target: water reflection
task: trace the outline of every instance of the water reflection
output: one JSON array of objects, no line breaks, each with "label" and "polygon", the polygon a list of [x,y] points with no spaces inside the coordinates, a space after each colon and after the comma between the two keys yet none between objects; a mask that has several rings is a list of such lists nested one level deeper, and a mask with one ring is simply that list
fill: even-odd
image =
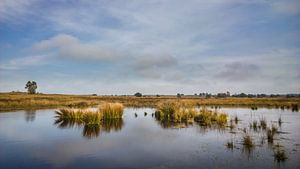
[{"label": "water reflection", "polygon": [[89,139],[96,138],[98,137],[101,132],[105,132],[108,133],[112,131],[116,132],[121,130],[123,128],[124,124],[124,123],[123,119],[112,119],[100,121],[102,122],[98,124],[85,124],[83,123],[79,120],[73,119],[69,119],[57,118],[54,123],[57,127],[62,129],[69,128],[75,128],[73,127],[83,128],[82,135],[83,136]]},{"label": "water reflection", "polygon": [[25,118],[26,122],[33,122],[35,120],[36,114],[36,110],[25,110]]},{"label": "water reflection", "polygon": [[[156,119],[151,117],[153,109],[127,109],[122,120],[105,121],[97,125],[85,125],[79,121],[56,119],[54,124],[54,110],[37,110],[34,123],[26,123],[25,118],[25,112],[0,113],[0,168],[23,168],[73,168],[96,168],[100,166],[104,168],[175,168],[231,168],[235,169],[242,168],[299,168],[300,145],[299,124],[300,118],[299,114],[288,111],[260,109],[254,113],[248,109],[221,109],[230,116],[226,126],[219,131],[214,129],[215,125],[209,126],[202,126],[197,123],[173,123]],[[273,144],[268,143],[268,129],[272,131],[272,125],[278,128],[277,133],[274,127],[273,131],[274,135]],[[249,147],[248,141],[243,138],[247,134],[251,136],[253,146]],[[182,130],[164,129],[172,127],[190,127]],[[257,120],[257,132],[249,128]],[[144,117],[144,111],[148,112],[148,117]],[[63,130],[57,128],[73,128]],[[283,123],[279,127],[279,121]],[[114,131],[120,131],[116,135]],[[112,134],[102,134],[109,132]]]}]

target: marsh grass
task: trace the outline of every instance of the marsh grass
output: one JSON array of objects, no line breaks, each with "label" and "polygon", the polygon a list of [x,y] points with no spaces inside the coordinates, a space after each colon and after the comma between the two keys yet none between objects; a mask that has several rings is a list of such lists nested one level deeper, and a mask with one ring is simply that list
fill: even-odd
[{"label": "marsh grass", "polygon": [[250,122],[250,128],[254,130],[255,131],[257,131],[258,127],[258,123],[255,119],[251,124]]},{"label": "marsh grass", "polygon": [[155,113],[156,120],[163,121],[165,124],[167,120],[168,121],[172,123],[189,123],[198,122],[200,125],[207,126],[215,125],[224,126],[227,124],[227,114],[223,113],[214,112],[209,110],[204,107],[200,109],[198,109],[193,106],[180,102],[165,102],[160,104],[159,105]]},{"label": "marsh grass", "polygon": [[276,128],[273,124],[272,127],[267,129],[267,137],[268,143],[269,143],[273,144],[274,140],[274,137],[275,135],[278,131],[277,126]]},{"label": "marsh grass", "polygon": [[238,124],[239,120],[238,116],[236,115],[234,118],[235,124]]},{"label": "marsh grass", "polygon": [[279,163],[286,161],[288,158],[288,157],[284,150],[276,149],[278,150],[274,150],[274,160],[278,162]]},{"label": "marsh grass", "polygon": [[299,111],[299,107],[298,104],[291,104],[292,111],[294,111],[298,112]]},{"label": "marsh grass", "polygon": [[[178,100],[177,96],[160,96],[162,97],[150,96],[137,97],[131,96],[103,96],[81,95],[72,95],[50,94],[29,94],[18,92],[12,93],[0,93],[0,110],[4,111],[5,110],[30,109],[53,108],[69,107],[72,108],[81,108],[100,105],[103,102],[108,102],[121,103],[126,106],[135,107],[155,107],[162,102],[171,101],[173,102]],[[222,99],[212,98],[198,98],[187,96],[185,96],[179,99],[190,105],[197,106],[201,105],[212,106],[236,106],[249,107],[253,106],[260,107],[278,107],[282,105],[286,107],[286,108],[290,108],[294,111],[298,111],[298,107],[300,104],[300,98],[226,98]]]},{"label": "marsh grass", "polygon": [[226,147],[231,150],[233,150],[234,146],[234,145],[233,141],[230,141],[226,143]]},{"label": "marsh grass", "polygon": [[231,131],[237,126],[235,124],[237,123],[234,124],[233,120],[231,118],[229,125],[230,131]]},{"label": "marsh grass", "polygon": [[101,105],[99,109],[102,114],[103,114],[103,118],[106,119],[118,119],[122,118],[124,109],[124,106],[122,104],[118,103],[105,103]]},{"label": "marsh grass", "polygon": [[122,114],[123,116],[123,105],[118,103],[105,103],[98,109],[83,109],[67,108],[59,109],[56,113],[55,119],[55,124],[62,128],[73,127],[77,126],[78,128],[83,126],[83,130],[82,135],[88,138],[93,138],[98,136],[101,129],[102,130],[108,132],[112,129],[116,131],[120,130],[123,125]]},{"label": "marsh grass", "polygon": [[254,146],[254,144],[250,135],[246,134],[243,138],[242,142],[244,146],[244,147],[249,148],[255,147]]},{"label": "marsh grass", "polygon": [[282,124],[282,120],[281,115],[278,120],[278,124],[280,128]]},{"label": "marsh grass", "polygon": [[262,130],[266,130],[267,128],[267,123],[265,118],[261,118],[260,121],[260,126]]}]

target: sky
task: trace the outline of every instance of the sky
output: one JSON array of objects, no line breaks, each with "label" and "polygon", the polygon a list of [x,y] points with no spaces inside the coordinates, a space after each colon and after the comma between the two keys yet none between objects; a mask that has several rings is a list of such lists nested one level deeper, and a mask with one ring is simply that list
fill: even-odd
[{"label": "sky", "polygon": [[94,94],[108,95],[113,94],[132,94],[139,92],[146,94],[174,94],[178,93],[191,94],[203,92],[215,93],[229,91],[233,93],[300,93],[300,0],[147,0],[96,0],[92,1],[80,0],[0,0],[0,92],[17,91],[25,91],[25,83],[31,79],[38,83],[38,92],[47,93]]}]

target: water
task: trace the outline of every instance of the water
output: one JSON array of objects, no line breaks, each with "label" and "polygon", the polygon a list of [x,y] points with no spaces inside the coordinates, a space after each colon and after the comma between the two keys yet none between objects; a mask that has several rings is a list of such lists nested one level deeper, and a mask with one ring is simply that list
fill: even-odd
[{"label": "water", "polygon": [[[151,115],[155,111],[151,109],[130,109],[125,109],[123,122],[119,124],[108,125],[100,129],[86,129],[82,126],[71,125],[63,126],[55,125],[54,110],[21,111],[0,113],[0,168],[6,169],[59,168],[117,168],[147,168],[151,169],[158,168],[250,168],[300,168],[300,122],[300,113],[286,110],[270,109],[260,109],[256,111],[242,108],[226,108],[219,110],[228,113],[232,119],[236,114],[240,120],[236,128],[230,132],[230,128],[204,127],[194,124],[184,128],[173,127],[164,129]],[[274,125],[278,126],[278,119],[281,115],[283,123],[278,130],[282,133],[275,136],[274,144],[278,143],[288,156],[287,160],[279,163],[274,159],[273,152],[274,145],[261,142],[261,138],[265,135],[263,131],[254,131],[249,129],[249,123],[255,120],[266,119],[269,126]],[[255,147],[251,149],[245,148],[242,144],[243,131],[245,127],[255,141]],[[233,141],[235,146],[232,150],[226,147],[227,141]],[[139,117],[134,117],[136,112]],[[144,112],[148,112],[146,117]]]}]

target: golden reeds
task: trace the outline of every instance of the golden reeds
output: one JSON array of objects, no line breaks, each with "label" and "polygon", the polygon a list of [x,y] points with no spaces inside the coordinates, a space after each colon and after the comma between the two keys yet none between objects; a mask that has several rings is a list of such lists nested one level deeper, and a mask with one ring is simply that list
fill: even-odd
[{"label": "golden reeds", "polygon": [[183,123],[181,122],[187,123],[198,122],[202,125],[204,125],[208,126],[214,124],[221,125],[219,126],[224,126],[227,122],[227,114],[223,113],[212,112],[212,111],[205,109],[207,108],[198,109],[193,106],[186,103],[179,102],[175,102],[167,101],[169,102],[164,102],[159,104],[155,113],[155,117],[160,121],[169,121],[173,123]]}]

